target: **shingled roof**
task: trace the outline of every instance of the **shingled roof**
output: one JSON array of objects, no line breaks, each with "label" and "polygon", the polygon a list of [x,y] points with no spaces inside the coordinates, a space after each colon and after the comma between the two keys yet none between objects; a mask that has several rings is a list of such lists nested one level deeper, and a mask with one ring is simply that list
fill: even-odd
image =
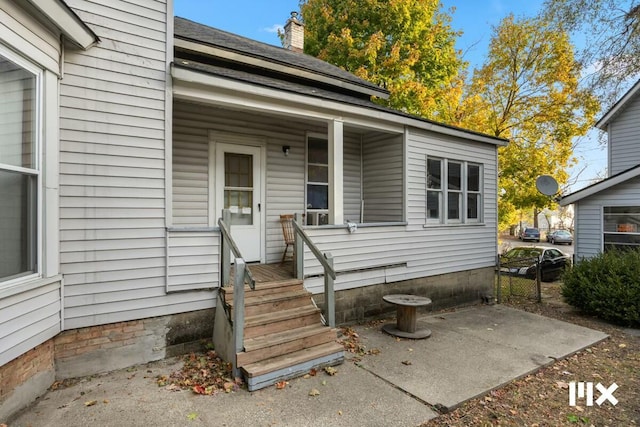
[{"label": "shingled roof", "polygon": [[295,52],[279,47],[246,38],[179,17],[174,17],[174,34],[175,38],[219,48],[229,52],[283,66],[330,78],[339,82],[346,82],[356,87],[360,87],[368,93],[376,93],[385,99],[388,95],[388,91],[351,73],[317,58],[303,53]]}]

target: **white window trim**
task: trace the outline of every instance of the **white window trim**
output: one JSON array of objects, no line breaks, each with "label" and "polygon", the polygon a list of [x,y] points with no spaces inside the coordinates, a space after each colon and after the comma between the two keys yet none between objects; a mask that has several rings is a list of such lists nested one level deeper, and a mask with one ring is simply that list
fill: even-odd
[{"label": "white window trim", "polygon": [[[36,240],[35,255],[36,259],[35,272],[4,280],[0,279],[0,289],[5,289],[13,287],[42,278],[45,272],[49,277],[58,274],[58,249],[59,233],[57,225],[57,213],[55,217],[56,225],[55,229],[47,230],[50,234],[47,238],[47,246],[52,248],[53,253],[49,256],[55,261],[54,267],[45,269],[45,263],[49,262],[49,257],[45,255],[43,247],[45,241],[44,234],[44,214],[53,214],[54,207],[45,210],[44,204],[45,194],[43,163],[43,147],[45,139],[45,129],[50,126],[56,126],[55,135],[57,136],[58,119],[57,102],[57,77],[50,72],[47,72],[32,62],[21,56],[5,45],[0,42],[0,54],[35,76],[36,101],[34,114],[35,118],[34,147],[34,168],[27,168],[3,164],[1,169],[36,175],[37,194],[36,201],[37,205],[36,216]],[[45,107],[45,95],[55,97],[55,110],[51,111],[50,105],[46,104],[47,114],[42,114]],[[53,92],[53,88],[45,87],[44,83],[45,79],[55,81],[55,93],[51,94],[45,92],[46,89]],[[55,152],[49,154],[57,159],[58,153],[57,137],[55,143],[48,149]],[[56,162],[54,173],[57,178],[58,165]],[[56,177],[55,190],[56,201],[58,196]],[[47,117],[47,126],[42,122]],[[54,208],[57,212],[57,202]]]},{"label": "white window trim", "polygon": [[[309,147],[308,143],[310,138],[322,139],[327,141],[327,146],[329,142],[327,134],[325,134],[314,132],[307,132],[305,135],[305,149],[304,153],[305,158],[304,185],[304,211],[307,219],[311,213],[315,213],[329,215],[329,209],[308,209],[307,197],[308,195],[307,188],[309,184],[318,185],[324,185],[324,183],[314,182],[309,182],[308,170],[310,164],[308,161]],[[311,163],[311,165],[327,166],[328,171],[329,173],[329,164],[324,165],[316,163]],[[328,191],[329,196],[329,184],[328,180],[326,184]],[[304,221],[306,226],[308,219]],[[315,225],[319,225],[319,222]]]},{"label": "white window trim", "polygon": [[[429,176],[426,172],[426,166],[429,159],[440,161],[441,169],[441,182],[440,189],[429,189],[425,181],[425,227],[434,226],[484,225],[484,201],[485,197],[484,184],[484,164],[470,161],[426,155],[425,166],[426,182]],[[449,163],[461,164],[461,190],[449,190],[448,185],[448,181]],[[456,219],[448,219],[448,195],[451,191],[460,195],[460,218]],[[427,194],[430,191],[438,191],[440,202],[438,219],[428,217]],[[468,189],[468,168],[471,164],[479,167],[479,191],[473,191],[470,193]],[[478,218],[468,218],[467,214],[468,200],[468,194],[478,194],[480,198],[478,216]]]}]

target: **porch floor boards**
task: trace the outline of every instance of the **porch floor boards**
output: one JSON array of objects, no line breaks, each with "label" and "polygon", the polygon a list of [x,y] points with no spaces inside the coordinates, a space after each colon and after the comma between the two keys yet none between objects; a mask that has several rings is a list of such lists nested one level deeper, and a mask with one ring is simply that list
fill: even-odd
[{"label": "porch floor boards", "polygon": [[[266,282],[274,282],[284,280],[289,280],[294,278],[293,269],[293,261],[287,261],[283,263],[261,264],[247,264],[247,265],[257,283]],[[234,276],[235,266],[232,266],[230,274],[231,280]]]}]

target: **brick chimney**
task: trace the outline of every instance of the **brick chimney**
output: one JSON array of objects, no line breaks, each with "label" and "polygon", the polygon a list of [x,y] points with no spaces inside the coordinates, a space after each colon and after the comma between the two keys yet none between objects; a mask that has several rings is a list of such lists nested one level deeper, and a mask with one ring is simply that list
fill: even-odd
[{"label": "brick chimney", "polygon": [[287,21],[284,27],[284,38],[283,47],[289,50],[302,53],[304,45],[304,25],[298,19],[298,12],[293,11],[290,18]]}]

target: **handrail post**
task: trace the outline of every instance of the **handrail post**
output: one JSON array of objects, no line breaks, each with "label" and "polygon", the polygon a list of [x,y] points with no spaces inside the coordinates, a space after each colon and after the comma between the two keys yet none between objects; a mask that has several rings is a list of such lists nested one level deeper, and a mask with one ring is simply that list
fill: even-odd
[{"label": "handrail post", "polygon": [[[297,231],[294,234],[295,237],[294,242],[294,274],[297,279],[304,279],[304,243],[301,235]],[[294,215],[294,220],[297,224],[301,216],[297,212]]]},{"label": "handrail post", "polygon": [[[224,233],[221,233],[221,274],[222,286],[226,286],[229,282],[231,262],[230,261],[230,249],[226,240]],[[222,214],[222,221],[230,227],[231,212],[227,209],[223,209]]]},{"label": "handrail post", "polygon": [[[324,276],[324,285],[326,316],[326,320],[328,324],[331,328],[335,328],[335,305],[334,284],[334,280],[331,276],[328,271],[325,271]],[[324,253],[324,255],[327,262],[333,270],[333,258],[330,252]]]},{"label": "handrail post", "polygon": [[235,353],[233,357],[232,369],[234,378],[239,377],[240,373],[237,364],[237,353],[242,352],[244,348],[243,338],[244,340],[244,274],[246,266],[245,261],[241,258],[235,258],[235,265],[234,288],[234,300],[233,329]]}]

